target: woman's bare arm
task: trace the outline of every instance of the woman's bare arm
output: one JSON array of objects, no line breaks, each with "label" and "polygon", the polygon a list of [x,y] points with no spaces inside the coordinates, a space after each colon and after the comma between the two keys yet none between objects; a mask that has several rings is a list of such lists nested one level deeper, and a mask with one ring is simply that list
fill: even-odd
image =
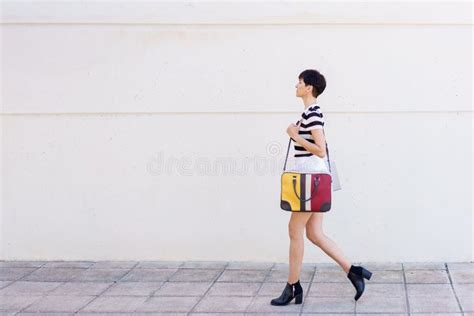
[{"label": "woman's bare arm", "polygon": [[325,138],[322,129],[313,129],[312,131],[311,129],[311,134],[314,140],[315,140],[315,144],[312,143],[303,138],[301,135],[296,135],[293,137],[296,142],[302,146],[308,151],[316,155],[321,158],[325,158],[326,154],[325,142]]}]

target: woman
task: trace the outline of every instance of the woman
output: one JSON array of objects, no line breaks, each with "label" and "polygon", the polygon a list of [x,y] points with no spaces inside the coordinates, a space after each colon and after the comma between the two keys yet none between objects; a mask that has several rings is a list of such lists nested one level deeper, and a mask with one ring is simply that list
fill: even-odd
[{"label": "woman", "polygon": [[[287,305],[295,298],[295,304],[302,304],[303,290],[300,283],[299,276],[301,269],[304,250],[304,231],[306,227],[306,237],[339,264],[356,290],[355,301],[359,299],[365,288],[364,278],[370,280],[372,273],[363,267],[352,265],[345,257],[343,253],[336,243],[323,233],[322,224],[324,212],[292,212],[288,227],[290,240],[289,259],[289,274],[287,283],[281,295],[277,298],[271,300],[271,305]],[[326,84],[325,77],[316,70],[309,69],[302,72],[299,76],[299,81],[296,85],[296,96],[302,98],[305,108],[297,125],[292,123],[287,129],[287,133],[295,143],[295,167],[293,171],[302,172],[330,172],[325,162],[326,156],[325,138],[323,132],[324,118],[316,98],[324,91]]]}]

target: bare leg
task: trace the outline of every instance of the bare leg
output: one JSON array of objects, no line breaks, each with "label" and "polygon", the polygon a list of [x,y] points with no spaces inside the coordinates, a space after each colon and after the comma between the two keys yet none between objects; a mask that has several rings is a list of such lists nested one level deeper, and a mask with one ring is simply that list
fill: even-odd
[{"label": "bare leg", "polygon": [[290,220],[288,225],[290,241],[289,256],[289,271],[288,282],[291,284],[295,283],[298,281],[301,270],[302,263],[304,252],[304,230],[309,218],[310,218],[312,213],[308,212],[292,212]]},{"label": "bare leg", "polygon": [[322,225],[323,217],[324,213],[312,213],[311,218],[307,221],[306,226],[306,235],[309,240],[314,244],[320,248],[328,255],[339,264],[347,274],[350,270],[351,264],[345,257],[342,251],[335,242],[323,233]]}]

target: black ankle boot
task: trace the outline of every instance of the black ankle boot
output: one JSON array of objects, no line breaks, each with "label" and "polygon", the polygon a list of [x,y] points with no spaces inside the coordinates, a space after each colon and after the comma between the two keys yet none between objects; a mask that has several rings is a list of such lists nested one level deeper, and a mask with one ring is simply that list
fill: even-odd
[{"label": "black ankle boot", "polygon": [[286,305],[290,303],[293,298],[295,298],[295,304],[300,304],[302,303],[303,295],[303,289],[300,283],[300,279],[296,283],[290,284],[288,281],[280,297],[271,300],[271,305]]},{"label": "black ankle boot", "polygon": [[365,287],[364,278],[368,280],[370,280],[372,273],[368,270],[364,268],[361,266],[357,266],[351,265],[350,269],[347,275],[347,276],[353,285],[356,289],[356,294],[354,298],[357,301],[360,297],[364,291]]}]

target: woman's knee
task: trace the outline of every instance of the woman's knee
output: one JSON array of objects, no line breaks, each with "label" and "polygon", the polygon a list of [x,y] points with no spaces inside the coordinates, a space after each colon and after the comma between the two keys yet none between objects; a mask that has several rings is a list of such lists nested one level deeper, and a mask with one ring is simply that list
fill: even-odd
[{"label": "woman's knee", "polygon": [[292,225],[291,222],[288,226],[288,230],[290,239],[304,239],[304,226],[296,225]]},{"label": "woman's knee", "polygon": [[325,239],[326,237],[323,232],[315,233],[316,232],[307,231],[306,234],[307,239],[317,245],[321,244]]},{"label": "woman's knee", "polygon": [[310,213],[302,213],[300,214],[296,213],[292,213],[292,215],[288,224],[289,235],[291,239],[304,239],[304,232],[306,225],[312,214]]}]

